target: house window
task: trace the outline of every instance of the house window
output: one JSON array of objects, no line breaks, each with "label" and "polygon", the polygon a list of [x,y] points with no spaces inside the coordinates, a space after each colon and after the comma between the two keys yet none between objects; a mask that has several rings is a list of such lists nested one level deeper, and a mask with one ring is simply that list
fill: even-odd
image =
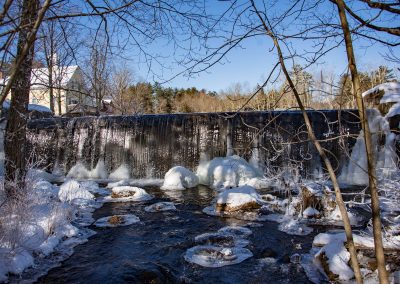
[{"label": "house window", "polygon": [[32,104],[38,104],[38,99],[36,97],[32,97]]}]

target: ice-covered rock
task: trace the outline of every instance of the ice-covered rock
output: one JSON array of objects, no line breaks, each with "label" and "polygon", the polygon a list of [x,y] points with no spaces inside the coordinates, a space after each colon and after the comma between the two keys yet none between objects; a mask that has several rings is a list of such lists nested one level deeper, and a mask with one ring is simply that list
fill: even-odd
[{"label": "ice-covered rock", "polygon": [[196,186],[200,183],[198,178],[194,173],[187,169],[181,166],[177,166],[172,168],[165,174],[164,182],[161,188],[161,189],[166,190],[183,190],[187,188],[191,188]]},{"label": "ice-covered rock", "polygon": [[216,212],[232,212],[242,210],[244,211],[249,210],[256,209],[260,208],[263,202],[261,197],[252,186],[242,186],[237,188],[226,190],[220,193],[217,198],[216,205]]},{"label": "ice-covered rock", "polygon": [[354,272],[348,264],[350,260],[350,254],[347,250],[344,245],[342,241],[335,241],[337,242],[332,242],[323,247],[315,256],[315,258],[320,264],[329,279],[333,281],[338,280],[346,281],[352,279],[354,276]]},{"label": "ice-covered rock", "polygon": [[303,212],[302,214],[304,218],[319,218],[320,216],[320,212],[317,210],[311,207],[307,207]]},{"label": "ice-covered rock", "polygon": [[59,199],[63,202],[71,202],[76,199],[79,199],[90,200],[94,199],[94,195],[90,193],[87,189],[83,188],[78,181],[74,180],[70,179],[72,180],[68,180],[61,185],[58,194]]},{"label": "ice-covered rock", "polygon": [[176,210],[176,208],[173,202],[160,202],[147,206],[143,209],[147,212],[155,212],[168,211],[172,211]]},{"label": "ice-covered rock", "polygon": [[100,227],[112,227],[127,226],[136,223],[140,222],[140,219],[136,216],[132,214],[126,214],[122,215],[116,215],[104,217],[97,220],[94,224],[95,226]]},{"label": "ice-covered rock", "polygon": [[126,180],[130,179],[130,170],[127,164],[121,164],[119,167],[109,174],[109,179],[114,180]]},{"label": "ice-covered rock", "polygon": [[103,202],[120,202],[139,201],[144,201],[152,199],[152,196],[147,193],[144,189],[136,187],[126,186],[118,186],[120,187],[116,187],[112,188],[112,192],[111,196],[108,196],[104,197]]},{"label": "ice-covered rock", "polygon": [[197,169],[197,175],[199,178],[199,183],[209,186],[214,189],[218,190],[222,189],[231,188],[247,184],[250,182],[254,185],[256,184],[255,178],[262,178],[262,173],[257,169],[252,166],[244,159],[235,155],[228,157],[218,157],[206,162],[202,160]]},{"label": "ice-covered rock", "polygon": [[63,177],[60,175],[56,175],[45,171],[40,169],[29,169],[26,176],[27,180],[37,180],[39,179],[44,180],[50,182],[57,182],[62,181]]}]

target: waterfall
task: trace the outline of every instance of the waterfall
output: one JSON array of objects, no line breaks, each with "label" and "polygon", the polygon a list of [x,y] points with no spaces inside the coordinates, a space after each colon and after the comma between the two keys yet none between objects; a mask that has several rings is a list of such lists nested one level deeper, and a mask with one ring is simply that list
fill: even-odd
[{"label": "waterfall", "polygon": [[[107,172],[112,172],[123,164],[128,165],[131,178],[162,177],[171,167],[180,165],[195,171],[202,157],[212,158],[233,155],[239,155],[267,174],[273,176],[280,172],[282,168],[289,168],[304,178],[313,178],[315,174],[321,175],[320,158],[307,136],[301,111],[258,111],[260,112],[226,113],[209,113],[127,116],[113,116],[45,119],[31,120],[28,125],[28,145],[36,164],[49,171],[62,171],[66,173],[77,163],[84,165],[89,171],[95,168],[100,160],[104,162]],[[359,123],[354,111],[308,111],[317,135],[324,147],[331,153],[330,157],[336,169],[340,169],[343,154],[336,139],[324,141],[327,132],[331,135],[347,134],[345,141],[350,147],[355,143],[350,136],[359,132]]]}]

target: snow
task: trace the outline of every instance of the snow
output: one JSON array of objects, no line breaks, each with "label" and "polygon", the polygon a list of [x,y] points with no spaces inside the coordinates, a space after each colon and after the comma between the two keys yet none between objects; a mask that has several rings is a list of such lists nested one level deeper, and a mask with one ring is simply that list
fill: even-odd
[{"label": "snow", "polygon": [[121,164],[119,167],[109,174],[109,179],[114,180],[126,180],[130,179],[130,171],[129,167],[125,164]]},{"label": "snow", "polygon": [[302,214],[304,218],[313,218],[321,214],[320,213],[318,210],[317,210],[311,207],[309,207],[305,209]]},{"label": "snow", "polygon": [[[21,274],[26,268],[34,266],[31,270],[50,269],[63,257],[69,256],[74,246],[85,241],[94,232],[80,227],[81,216],[89,217],[96,206],[93,195],[74,180],[68,180],[59,187],[55,186],[42,178],[50,177],[48,173],[43,175],[43,171],[31,170],[26,181],[26,191],[21,191],[22,196],[18,203],[8,200],[0,206],[0,221],[2,230],[0,234],[0,281],[7,281],[8,274]],[[52,262],[51,258],[45,258],[56,251],[57,259]],[[46,263],[50,266],[42,267],[37,265],[37,259],[39,264]]]},{"label": "snow", "polygon": [[79,182],[71,179],[65,182],[60,186],[60,190],[58,194],[59,199],[63,202],[71,202],[76,199],[81,199],[90,200],[94,199],[94,195],[90,193],[87,189],[83,188]]},{"label": "snow", "polygon": [[389,109],[389,110],[385,117],[388,118],[392,117],[396,115],[399,115],[400,113],[400,102],[396,103]]},{"label": "snow", "polygon": [[[36,104],[28,104],[28,111],[35,111],[45,113],[52,113],[52,112],[48,107]],[[3,103],[3,108],[5,109],[9,109],[10,107],[10,101],[6,100]]]},{"label": "snow", "polygon": [[67,175],[67,177],[81,180],[88,179],[107,179],[108,176],[106,168],[104,161],[99,160],[95,168],[91,170],[89,170],[80,162],[79,162],[70,169]]},{"label": "snow", "polygon": [[[332,243],[340,242],[344,243],[347,239],[345,233],[341,232],[342,233],[321,233],[316,236],[313,241],[313,246],[323,246]],[[364,236],[353,233],[353,239],[356,247],[362,247],[367,248],[374,249],[374,241],[372,236]],[[384,239],[383,244],[385,249],[400,249],[400,242],[396,243],[389,240]]]},{"label": "snow", "polygon": [[161,189],[166,190],[183,190],[187,188],[192,188],[198,185],[199,183],[199,179],[194,173],[187,169],[181,166],[177,166],[172,168],[165,174],[164,182],[161,188]]},{"label": "snow", "polygon": [[146,201],[152,199],[153,197],[147,193],[144,189],[138,187],[124,186],[120,186],[112,188],[112,194],[113,195],[104,197],[102,201],[105,202],[120,202],[139,201]]},{"label": "snow", "polygon": [[245,185],[246,186],[241,186],[237,188],[226,190],[220,193],[217,198],[217,204],[226,204],[227,208],[231,208],[231,211],[235,211],[235,208],[240,208],[240,207],[250,203],[254,203],[259,204],[264,203],[261,197],[256,191],[253,187]]},{"label": "snow", "polygon": [[197,169],[197,175],[199,178],[199,183],[205,185],[209,186],[214,189],[217,190],[225,189],[247,184],[251,181],[253,185],[257,184],[255,180],[251,179],[257,178],[261,179],[262,175],[260,171],[252,166],[241,157],[235,155],[228,157],[217,157],[210,161],[201,161]]},{"label": "snow", "polygon": [[342,241],[335,241],[337,242],[332,242],[323,247],[315,256],[317,258],[323,254],[328,258],[329,270],[336,275],[337,275],[340,280],[349,280],[354,277],[354,271],[350,268],[348,264],[350,260],[350,254],[347,250],[344,245]]},{"label": "snow", "polygon": [[176,208],[173,202],[158,202],[144,208],[145,211],[148,212],[153,212],[168,211],[172,211],[176,210]]},{"label": "snow", "polygon": [[390,83],[385,83],[378,85],[373,88],[370,89],[363,93],[362,92],[362,97],[364,98],[368,98],[368,97],[377,93],[380,91],[384,91],[384,94],[380,101],[380,104],[384,103],[395,102],[400,102],[400,83],[396,82],[388,82]]},{"label": "snow", "polygon": [[49,182],[59,182],[63,180],[63,177],[60,175],[52,174],[40,169],[36,169],[32,168],[34,169],[29,169],[27,172],[27,179],[31,179],[29,180],[36,179],[41,179],[45,180]]},{"label": "snow", "polygon": [[126,180],[122,180],[115,182],[109,182],[107,186],[107,188],[112,188],[120,186],[130,186],[143,187],[152,186],[157,187],[161,187],[164,181],[163,179],[147,178],[149,179],[140,179]]},{"label": "snow", "polygon": [[[140,222],[140,219],[136,216],[132,214],[126,214],[122,215],[116,215],[104,217],[97,220],[94,224],[95,226],[100,227],[112,227],[127,226],[136,223]],[[110,218],[111,218],[114,217],[121,218],[122,223],[114,223],[110,222]]]}]

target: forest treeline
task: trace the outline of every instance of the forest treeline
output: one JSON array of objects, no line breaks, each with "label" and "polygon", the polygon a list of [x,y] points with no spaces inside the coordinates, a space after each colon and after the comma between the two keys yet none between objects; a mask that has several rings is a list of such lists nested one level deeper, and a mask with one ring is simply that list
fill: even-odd
[{"label": "forest treeline", "polygon": [[[132,84],[118,84],[108,92],[111,99],[114,114],[133,114],[209,112],[224,112],[242,110],[276,110],[289,109],[296,106],[295,99],[286,82],[275,88],[268,89],[257,85],[251,91],[239,84],[235,84],[226,90],[218,92],[194,88],[178,88],[164,87],[158,83],[153,84],[145,82],[140,82]],[[335,109],[356,108],[352,93],[352,85],[349,73],[342,75],[337,79],[333,74],[327,75],[321,71],[319,75],[314,75],[302,69],[300,65],[295,65],[291,72],[292,76],[306,107],[316,109]],[[360,72],[362,92],[382,83],[397,81],[394,71],[385,66],[380,66],[376,70]]]}]

